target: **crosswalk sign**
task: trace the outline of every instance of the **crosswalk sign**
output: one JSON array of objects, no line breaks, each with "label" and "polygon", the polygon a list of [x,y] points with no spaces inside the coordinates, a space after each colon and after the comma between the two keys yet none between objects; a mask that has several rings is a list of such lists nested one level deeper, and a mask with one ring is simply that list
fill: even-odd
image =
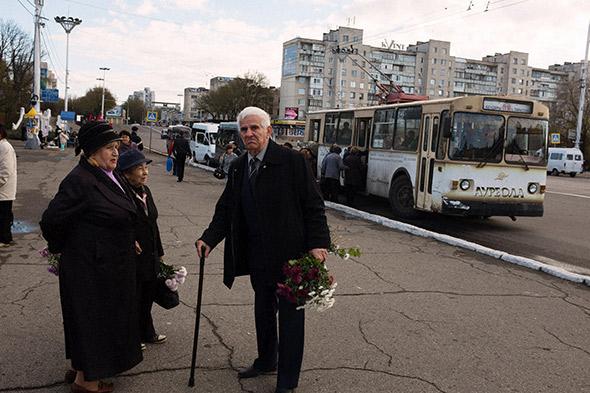
[{"label": "crosswalk sign", "polygon": [[560,144],[560,134],[558,133],[552,133],[550,134],[551,138],[551,143],[554,144]]},{"label": "crosswalk sign", "polygon": [[147,113],[146,120],[149,122],[156,122],[157,120],[157,112],[153,111],[148,111]]}]

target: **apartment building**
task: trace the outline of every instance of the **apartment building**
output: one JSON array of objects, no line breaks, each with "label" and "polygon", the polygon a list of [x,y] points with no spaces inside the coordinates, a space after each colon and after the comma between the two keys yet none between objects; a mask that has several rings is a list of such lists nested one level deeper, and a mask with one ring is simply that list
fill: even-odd
[{"label": "apartment building", "polygon": [[209,92],[209,89],[202,87],[195,88],[189,87],[184,89],[183,121],[188,122],[203,121],[207,121],[207,114],[202,110],[198,108],[198,100],[200,96]]},{"label": "apartment building", "polygon": [[214,91],[227,84],[233,80],[235,78],[231,77],[229,77],[217,76],[210,79],[210,91]]},{"label": "apartment building", "polygon": [[137,99],[141,100],[148,109],[153,107],[155,99],[155,92],[148,87],[146,87],[142,90],[132,92],[134,93],[127,98],[130,99]]},{"label": "apartment building", "polygon": [[363,29],[340,27],[323,34],[322,40],[298,37],[283,43],[283,54],[279,117],[284,117],[285,109],[296,108],[301,120],[308,111],[332,108],[349,108],[377,104],[378,85],[396,84],[406,92],[428,96],[432,99],[468,95],[498,95],[525,96],[549,102],[556,100],[558,86],[565,76],[576,73],[576,67],[570,63],[545,69],[531,67],[528,63],[528,53],[516,51],[485,56],[480,60],[451,56],[451,42],[438,40],[431,40],[409,45],[390,44],[383,47],[375,47],[363,44]]}]

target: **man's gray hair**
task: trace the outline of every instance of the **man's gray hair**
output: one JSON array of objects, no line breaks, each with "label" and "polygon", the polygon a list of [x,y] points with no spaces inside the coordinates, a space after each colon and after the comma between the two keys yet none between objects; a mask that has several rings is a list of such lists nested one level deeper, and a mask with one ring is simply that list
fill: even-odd
[{"label": "man's gray hair", "polygon": [[260,126],[264,128],[269,127],[271,122],[270,120],[270,116],[267,112],[260,108],[252,106],[244,108],[238,115],[237,118],[238,126],[241,121],[245,118],[249,116],[258,116],[262,119]]}]

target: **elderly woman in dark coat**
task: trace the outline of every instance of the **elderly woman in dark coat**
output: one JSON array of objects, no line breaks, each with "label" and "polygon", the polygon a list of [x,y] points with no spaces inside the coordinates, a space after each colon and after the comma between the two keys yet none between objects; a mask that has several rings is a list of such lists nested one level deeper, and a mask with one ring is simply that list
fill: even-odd
[{"label": "elderly woman in dark coat", "polygon": [[90,122],[81,127],[79,134],[79,145],[76,149],[76,154],[83,153],[79,163],[60,184],[58,192],[44,213],[40,225],[51,253],[61,253],[59,272],[60,293],[64,326],[66,358],[71,359],[72,368],[77,372],[70,390],[75,393],[98,392],[111,392],[114,384],[100,381],[134,367],[142,360],[137,323],[136,280],[136,248],[134,227],[137,216],[135,204],[123,189],[123,179],[113,172],[117,165],[119,137],[106,122]]},{"label": "elderly woman in dark coat", "polygon": [[166,341],[166,336],[157,334],[154,327],[151,311],[155,296],[158,282],[157,277],[160,261],[164,253],[157,223],[158,213],[152,194],[146,183],[149,175],[148,164],[153,161],[147,159],[139,150],[129,150],[121,155],[118,166],[129,184],[130,192],[138,211],[138,218],[135,229],[140,252],[137,256],[137,274],[139,314],[139,330],[142,343],[158,344]]}]

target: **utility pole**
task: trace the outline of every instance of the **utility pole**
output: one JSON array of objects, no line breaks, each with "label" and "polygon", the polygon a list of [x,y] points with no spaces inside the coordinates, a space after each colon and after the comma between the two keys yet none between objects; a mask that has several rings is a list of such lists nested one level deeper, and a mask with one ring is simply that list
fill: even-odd
[{"label": "utility pole", "polygon": [[583,120],[583,116],[585,100],[585,95],[587,82],[588,62],[588,55],[590,43],[590,23],[589,25],[586,46],[585,55],[585,59],[582,65],[581,72],[581,88],[580,95],[578,116],[577,120],[576,133],[575,148],[580,148],[581,131]]},{"label": "utility pole", "polygon": [[[64,17],[66,16],[59,17],[55,16],[55,21],[61,25],[64,29],[66,33],[67,37],[66,46],[66,65],[65,82],[64,105],[64,111],[67,112],[68,110],[68,95],[69,63],[69,35],[75,26],[79,25],[82,21],[81,19],[70,17]],[[37,0],[42,1],[44,0]]]},{"label": "utility pole", "polygon": [[102,80],[103,84],[102,90],[102,94],[101,113],[101,120],[105,122],[104,107],[105,91],[105,87],[106,71],[110,70],[110,68],[106,67],[100,67],[99,69],[103,71],[103,78],[97,78],[97,80]]},{"label": "utility pole", "polygon": [[40,113],[40,97],[41,97],[40,80],[40,29],[42,25],[41,18],[41,11],[43,6],[44,0],[35,0],[35,12],[34,21],[35,25],[34,38],[34,81],[33,96],[36,97],[35,104],[35,110]]}]

